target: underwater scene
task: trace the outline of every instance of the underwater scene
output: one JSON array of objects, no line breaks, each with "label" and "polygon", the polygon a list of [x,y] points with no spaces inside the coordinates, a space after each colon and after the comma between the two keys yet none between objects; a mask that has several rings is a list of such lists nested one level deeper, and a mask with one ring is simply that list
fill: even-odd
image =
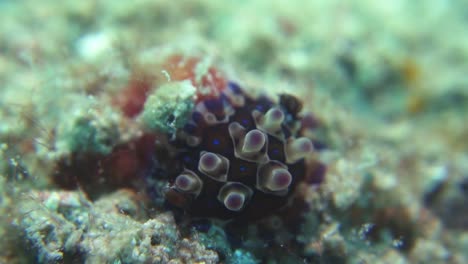
[{"label": "underwater scene", "polygon": [[227,1],[207,0],[141,0],[127,1],[105,0],[62,1],[54,0],[0,0],[0,264],[44,263],[175,264],[341,264],[468,263],[468,1],[277,0]]}]

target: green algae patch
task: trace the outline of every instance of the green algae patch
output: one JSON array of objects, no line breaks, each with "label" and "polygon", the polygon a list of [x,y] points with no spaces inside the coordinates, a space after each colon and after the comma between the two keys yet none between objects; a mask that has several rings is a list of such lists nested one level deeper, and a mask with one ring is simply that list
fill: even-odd
[{"label": "green algae patch", "polygon": [[92,120],[83,117],[76,120],[75,119],[74,128],[68,132],[68,146],[75,152],[86,152],[106,154],[110,153],[112,146],[112,142],[116,141],[117,133],[113,129],[106,127],[102,127],[98,125]]},{"label": "green algae patch", "polygon": [[196,89],[189,80],[184,81],[167,83],[157,88],[148,98],[144,106],[144,109],[140,117],[140,119],[147,128],[154,131],[172,133],[185,125],[194,106],[194,97],[196,93]]},{"label": "green algae patch", "polygon": [[59,153],[86,153],[109,154],[119,138],[120,134],[118,125],[119,115],[109,107],[100,106],[92,100],[86,99],[78,99],[81,104],[72,108],[69,118],[66,119],[58,125],[58,133],[56,146]]}]

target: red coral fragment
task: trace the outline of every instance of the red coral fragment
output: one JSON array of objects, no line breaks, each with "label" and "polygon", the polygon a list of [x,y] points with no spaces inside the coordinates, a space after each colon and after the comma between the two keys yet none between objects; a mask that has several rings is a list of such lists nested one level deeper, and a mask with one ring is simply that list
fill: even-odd
[{"label": "red coral fragment", "polygon": [[[190,80],[197,89],[197,94],[196,103],[209,99],[217,98],[220,94],[227,86],[227,81],[224,75],[219,70],[212,66],[208,67],[205,73],[197,73],[197,68],[202,63],[200,58],[192,57],[185,57],[181,55],[174,55],[169,57],[164,65],[164,68],[170,76],[171,80],[181,81],[184,80]],[[196,75],[200,74],[200,76]]]},{"label": "red coral fragment", "polygon": [[173,55],[169,57],[151,73],[144,73],[134,74],[125,88],[118,94],[114,100],[114,104],[120,109],[126,117],[133,118],[141,113],[149,93],[153,87],[157,87],[160,84],[155,76],[159,76],[162,70],[168,73],[171,81],[177,81],[190,80],[192,84],[197,90],[196,99],[196,103],[208,99],[217,98],[227,86],[227,81],[224,75],[218,69],[213,66],[209,66],[204,70],[201,58],[193,57],[186,57],[182,55]]},{"label": "red coral fragment", "polygon": [[53,178],[55,183],[61,187],[67,189],[74,189],[79,187],[93,198],[104,192],[120,188],[138,188],[144,176],[151,170],[153,159],[155,143],[157,136],[150,134],[146,134],[130,142],[116,146],[111,153],[107,155],[92,153],[74,153],[71,157],[60,160],[56,166],[56,170]]},{"label": "red coral fragment", "polygon": [[148,95],[154,83],[154,80],[147,76],[134,76],[120,94],[115,98],[114,102],[121,110],[126,117],[132,118],[138,115],[142,111]]}]

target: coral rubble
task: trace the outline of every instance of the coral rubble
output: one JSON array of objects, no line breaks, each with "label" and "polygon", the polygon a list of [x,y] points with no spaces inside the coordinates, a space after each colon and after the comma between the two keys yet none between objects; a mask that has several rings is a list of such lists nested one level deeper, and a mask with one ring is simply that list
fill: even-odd
[{"label": "coral rubble", "polygon": [[[111,195],[104,197],[93,203],[87,200],[78,192],[30,192],[18,205],[18,210],[23,217],[16,222],[17,227],[24,232],[24,237],[37,256],[37,260],[41,263],[52,263],[83,262],[92,263],[107,262],[132,263],[217,263],[218,257],[216,253],[206,249],[196,239],[190,238],[182,239],[170,214],[161,214],[144,222],[135,221],[140,217],[142,209],[139,205],[137,195],[130,191],[120,191]],[[35,207],[39,201],[42,207]]]}]

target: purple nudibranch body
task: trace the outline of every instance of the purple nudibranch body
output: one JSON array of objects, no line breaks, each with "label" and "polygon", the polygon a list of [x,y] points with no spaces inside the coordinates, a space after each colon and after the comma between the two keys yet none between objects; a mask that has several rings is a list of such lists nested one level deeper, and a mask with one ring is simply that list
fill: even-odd
[{"label": "purple nudibranch body", "polygon": [[170,176],[172,185],[166,194],[167,200],[174,205],[182,208],[193,216],[224,219],[249,220],[262,218],[286,206],[299,182],[313,176],[308,173],[306,159],[314,150],[312,140],[301,135],[301,121],[300,112],[302,108],[301,102],[293,96],[282,94],[278,103],[265,96],[254,97],[248,94],[237,84],[230,82],[225,90],[220,93],[219,97],[199,101],[192,112],[191,117],[183,129],[175,134],[169,143],[176,153],[173,160],[176,164]]}]

